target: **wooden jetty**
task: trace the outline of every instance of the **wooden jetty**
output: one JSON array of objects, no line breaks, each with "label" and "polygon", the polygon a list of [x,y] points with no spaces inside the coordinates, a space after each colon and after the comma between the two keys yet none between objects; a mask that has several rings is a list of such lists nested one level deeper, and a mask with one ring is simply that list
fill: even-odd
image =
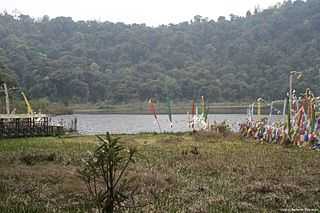
[{"label": "wooden jetty", "polygon": [[[64,133],[64,129],[62,125],[51,125],[49,121],[49,116],[45,114],[39,113],[34,113],[30,104],[26,96],[23,91],[18,88],[8,88],[5,82],[3,82],[0,88],[0,93],[3,92],[5,96],[5,102],[6,114],[0,114],[0,138],[24,137],[45,136],[52,136],[59,135]],[[9,91],[15,91],[19,90],[25,102],[27,109],[27,114],[15,114],[15,109],[11,111],[10,108]]]},{"label": "wooden jetty", "polygon": [[26,114],[0,114],[0,138],[28,137],[41,136],[54,136],[64,134],[64,130],[63,126],[55,125],[51,125],[49,122],[49,117],[44,114],[32,114],[34,115]]}]

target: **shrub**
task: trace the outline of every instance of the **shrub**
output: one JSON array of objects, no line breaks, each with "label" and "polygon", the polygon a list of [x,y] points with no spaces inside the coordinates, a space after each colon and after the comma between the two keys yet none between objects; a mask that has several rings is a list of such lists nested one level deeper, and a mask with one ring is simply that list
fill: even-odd
[{"label": "shrub", "polygon": [[111,213],[115,210],[125,207],[124,203],[132,197],[134,193],[130,193],[126,190],[128,183],[124,177],[125,173],[129,166],[129,164],[134,162],[135,149],[127,149],[118,142],[119,137],[112,139],[108,132],[105,137],[97,136],[100,143],[94,152],[89,154],[88,158],[83,160],[85,164],[84,165],[79,172],[82,179],[86,184],[89,194],[94,202],[99,212],[105,213],[106,212]]}]

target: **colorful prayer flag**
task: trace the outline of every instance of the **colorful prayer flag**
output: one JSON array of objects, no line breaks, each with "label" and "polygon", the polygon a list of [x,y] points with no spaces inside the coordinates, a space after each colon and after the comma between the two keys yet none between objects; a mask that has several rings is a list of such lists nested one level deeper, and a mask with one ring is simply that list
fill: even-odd
[{"label": "colorful prayer flag", "polygon": [[171,129],[173,127],[172,116],[171,106],[171,102],[169,97],[167,97],[167,101],[168,113],[170,124]]}]

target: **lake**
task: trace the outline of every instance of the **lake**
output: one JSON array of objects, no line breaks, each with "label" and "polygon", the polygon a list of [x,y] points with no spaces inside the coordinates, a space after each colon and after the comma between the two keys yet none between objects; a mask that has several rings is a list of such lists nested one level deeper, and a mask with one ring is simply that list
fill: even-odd
[{"label": "lake", "polygon": [[[128,134],[146,132],[160,132],[157,123],[156,123],[153,115],[129,114],[75,114],[69,115],[57,116],[51,119],[56,122],[61,120],[67,125],[72,119],[76,118],[78,119],[78,123],[77,127],[80,134],[100,134],[104,133],[108,131],[111,133],[126,133]],[[188,127],[188,116],[185,114],[173,114],[173,126],[171,129],[168,115],[162,114],[158,117],[160,125],[162,131],[171,132],[180,132],[191,131],[192,129]],[[232,129],[236,131],[238,128],[238,124],[245,121],[248,115],[242,114],[208,114],[209,123],[213,123],[215,121],[219,123],[225,120],[232,126]]]}]

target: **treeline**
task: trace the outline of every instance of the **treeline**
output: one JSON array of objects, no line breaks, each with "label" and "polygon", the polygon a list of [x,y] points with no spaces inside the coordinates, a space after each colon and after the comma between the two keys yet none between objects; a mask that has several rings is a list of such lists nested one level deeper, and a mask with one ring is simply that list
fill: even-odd
[{"label": "treeline", "polygon": [[59,17],[51,19],[47,16],[36,20],[27,15],[11,15],[5,12],[0,15],[0,79],[21,86],[31,98],[46,98],[51,101],[82,103],[90,102],[125,103],[136,101],[144,101],[150,97],[164,100],[167,95],[178,101],[184,101],[204,94],[210,102],[252,100],[261,97],[268,99],[281,99],[288,88],[288,72],[292,70],[304,71],[304,79],[294,83],[298,89],[309,87],[317,93],[320,77],[320,0],[288,1],[265,10],[248,11],[245,18],[231,14],[230,17],[220,17],[215,21],[196,15],[192,21],[156,27],[149,27],[143,24],[131,24],[90,21],[74,21],[69,17]]}]

